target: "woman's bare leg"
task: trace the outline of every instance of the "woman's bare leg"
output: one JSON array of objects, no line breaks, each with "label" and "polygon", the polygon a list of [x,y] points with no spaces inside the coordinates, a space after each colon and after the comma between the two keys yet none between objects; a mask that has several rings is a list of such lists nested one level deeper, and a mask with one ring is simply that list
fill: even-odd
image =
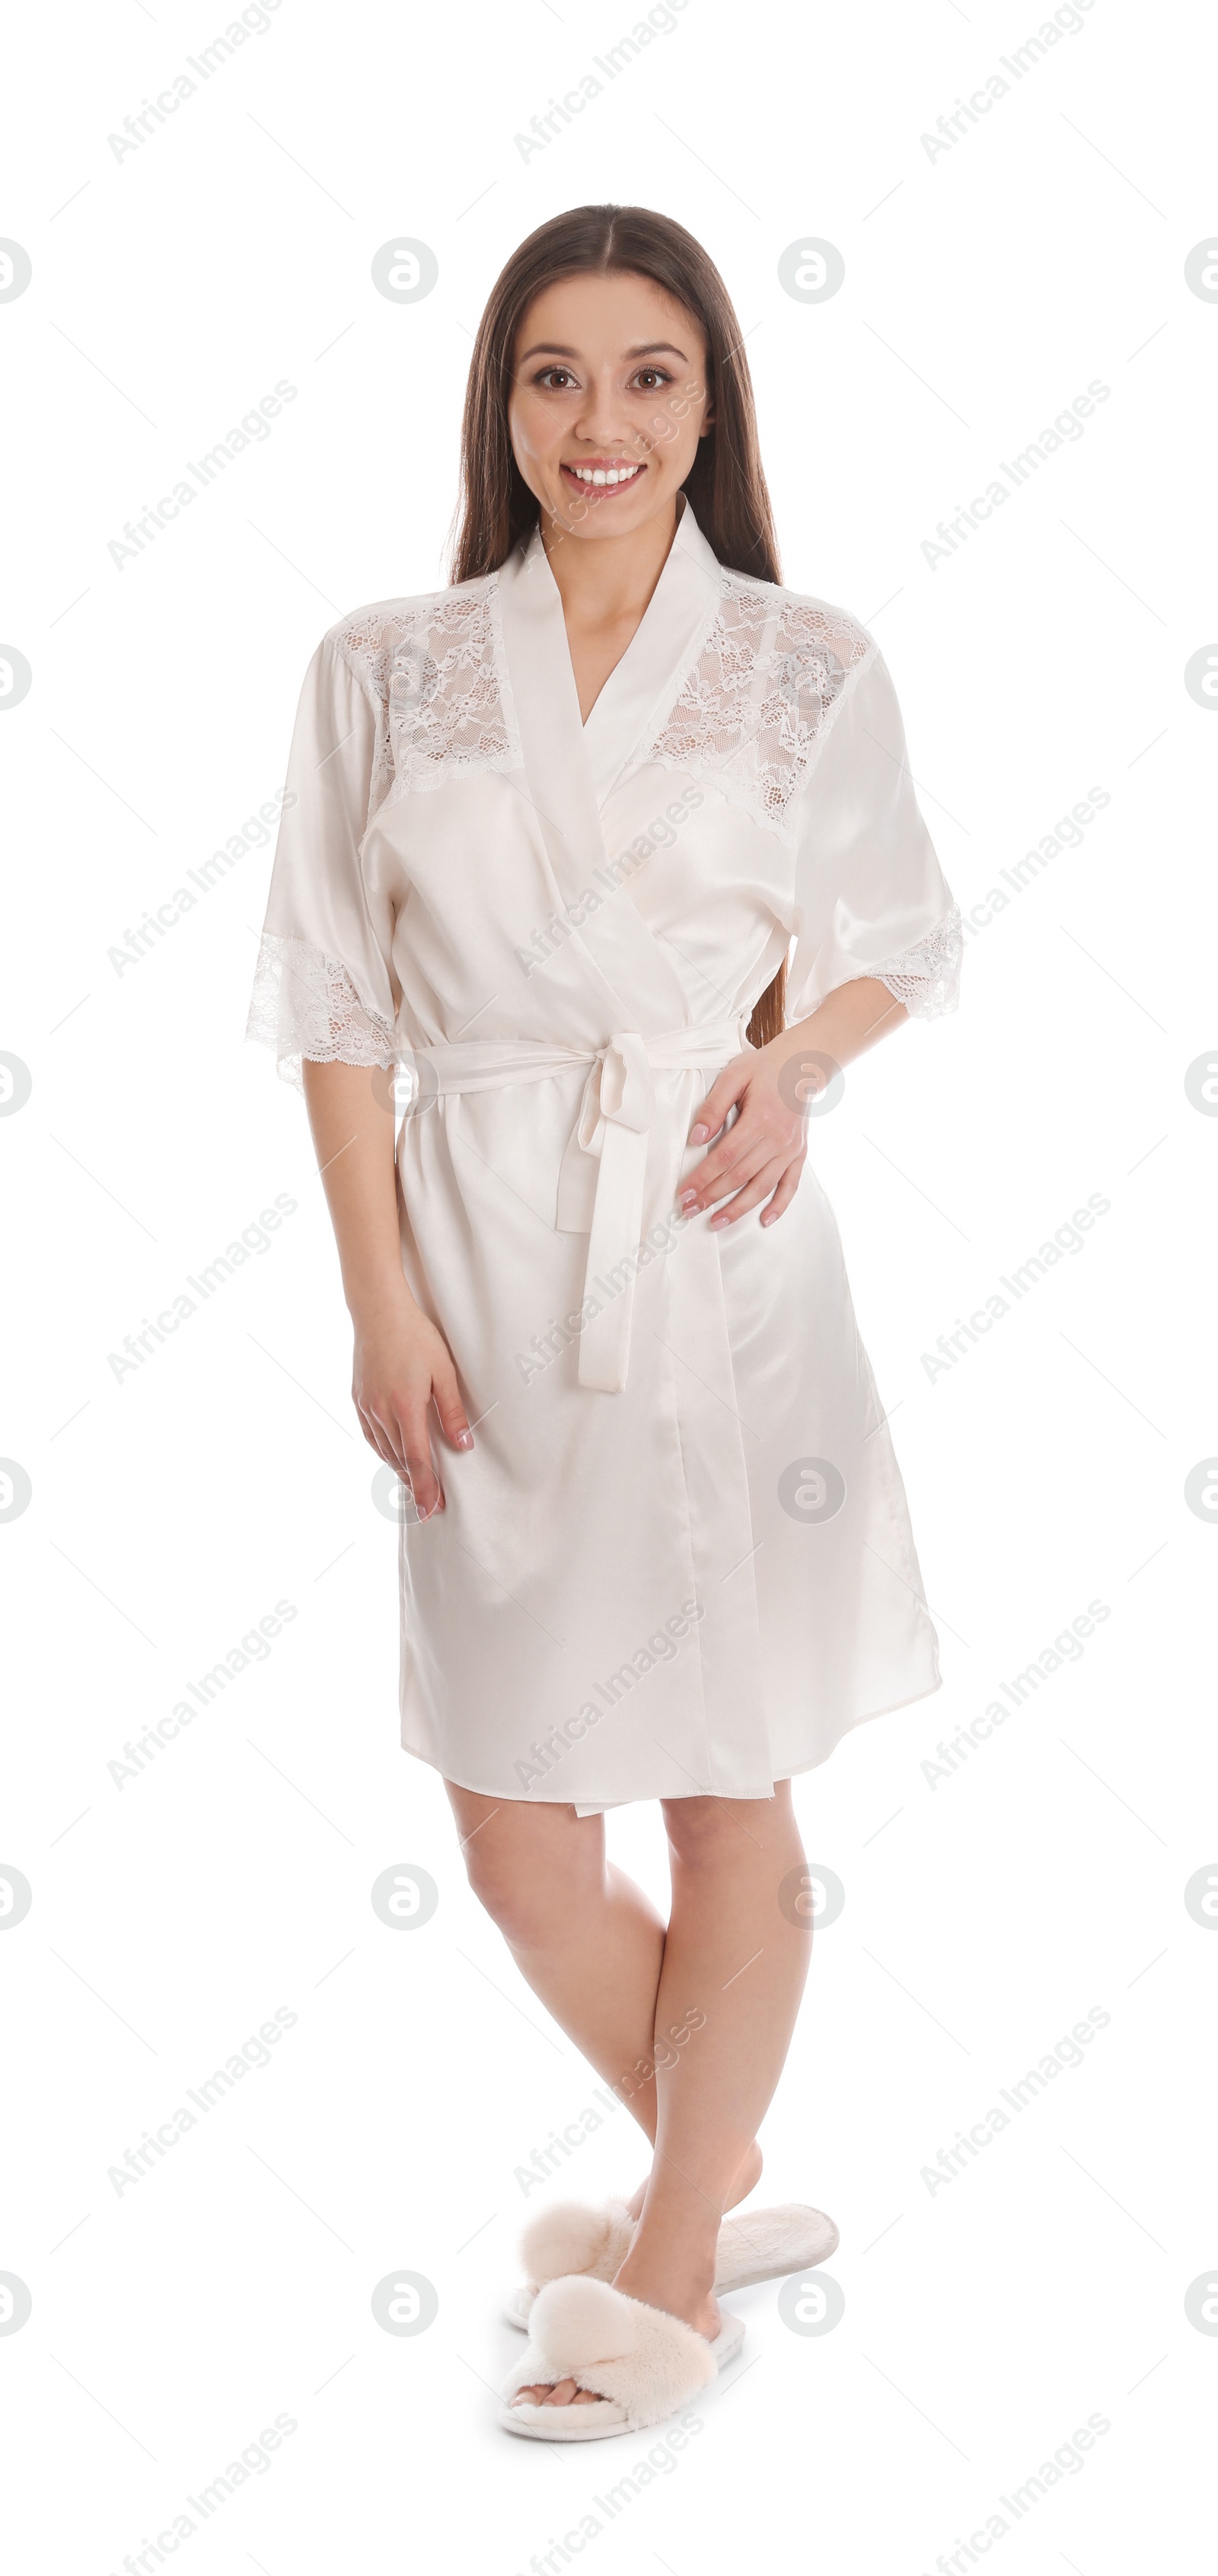
[{"label": "woman's bare leg", "polygon": [[[713,2292],[718,2225],[733,2196],[733,2183],[775,2089],[788,2049],[810,1958],[810,1936],[779,1904],[780,1884],[805,1861],[786,1782],[765,1802],[693,1797],[664,1804],[671,1851],[673,1902],[655,2008],[658,2128],[654,2160],[634,2241],[616,2277],[616,2287],[714,2336],[718,2314]],[[563,2403],[583,2396],[572,2379],[533,2393],[544,2402]]]},{"label": "woman's bare leg", "polygon": [[752,1802],[698,1797],[667,1802],[664,1809],[672,1856],[673,1901],[656,2010],[657,2036],[686,2027],[690,2032],[657,2067],[658,2124],[655,2157],[635,2237],[617,2277],[617,2286],[713,2335],[718,2326],[713,2291],[717,2234],[733,2177],[769,2105],[785,2061],[810,1961],[810,1933],[778,1902],[781,1883],[805,1864],[788,1782],[780,1782],[770,1800]]},{"label": "woman's bare leg", "polygon": [[[603,1818],[577,1816],[573,1806],[497,1800],[447,1782],[471,1886],[498,1925],[529,1985],[653,2142],[656,2134],[656,2006],[665,1949],[665,1928],[646,1896],[626,1874],[606,1861]],[[761,2153],[750,2140],[729,2196],[729,2206],[752,2190],[761,2170]],[[647,2186],[642,2183],[628,2206],[637,2218]]]},{"label": "woman's bare leg", "polygon": [[603,1818],[578,1816],[573,1805],[500,1801],[446,1782],[455,1814],[470,1885],[500,1929],[524,1978],[653,2142],[656,2129],[656,2095],[652,2051],[655,2003],[664,1952],[665,1928],[646,1896],[624,1873],[606,1862]]}]

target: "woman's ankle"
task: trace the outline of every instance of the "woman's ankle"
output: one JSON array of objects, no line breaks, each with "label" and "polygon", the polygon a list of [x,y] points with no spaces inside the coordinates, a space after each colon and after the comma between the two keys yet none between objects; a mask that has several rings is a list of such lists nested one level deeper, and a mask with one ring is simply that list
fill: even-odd
[{"label": "woman's ankle", "polygon": [[[755,2140],[744,2157],[723,2204],[724,2214],[733,2208],[755,2188],[763,2168],[763,2156],[759,2145]],[[626,2205],[630,2217],[637,2222],[640,2216],[651,2176],[636,2188]]]},{"label": "woman's ankle", "polygon": [[614,2278],[613,2286],[634,2299],[680,2317],[700,2332],[712,2337],[717,2330],[718,2310],[714,2296],[715,2254],[663,2243],[640,2244],[637,2239]]}]

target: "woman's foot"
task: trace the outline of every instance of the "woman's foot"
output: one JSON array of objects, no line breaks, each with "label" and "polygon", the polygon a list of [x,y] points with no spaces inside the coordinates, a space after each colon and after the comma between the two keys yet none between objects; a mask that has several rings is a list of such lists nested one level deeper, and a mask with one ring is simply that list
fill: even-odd
[{"label": "woman's foot", "polygon": [[[719,2330],[719,2312],[711,2290],[695,2273],[675,2278],[666,2271],[661,2277],[650,2264],[632,2266],[633,2252],[618,2270],[613,2285],[633,2297],[678,2316],[711,2341]],[[572,2377],[554,2384],[540,2383],[521,2389],[511,2403],[562,2404],[600,2403],[593,2392],[582,2389]],[[724,2203],[724,2213],[735,2206],[755,2188],[762,2170],[762,2151],[755,2140],[743,2160]],[[626,2206],[631,2217],[638,2220],[649,2184],[643,2182]]]},{"label": "woman's foot", "polygon": [[[659,2263],[645,2252],[640,2258],[633,2247],[614,2277],[613,2287],[647,2305],[679,2318],[711,2342],[719,2332],[719,2309],[713,2294],[714,2254],[679,2265]],[[595,2393],[584,2389],[570,2376],[555,2384],[537,2383],[520,2389],[510,2402],[561,2405],[599,2403]]]}]

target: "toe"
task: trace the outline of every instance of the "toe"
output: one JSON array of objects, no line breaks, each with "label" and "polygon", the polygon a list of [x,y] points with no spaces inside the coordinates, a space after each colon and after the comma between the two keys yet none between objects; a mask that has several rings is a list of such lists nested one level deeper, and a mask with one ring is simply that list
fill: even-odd
[{"label": "toe", "polygon": [[517,2390],[510,2403],[514,2407],[525,2403],[540,2406],[578,2404],[598,2404],[602,2402],[596,2393],[580,2386],[573,2376],[569,2376],[557,2383],[535,2383]]}]

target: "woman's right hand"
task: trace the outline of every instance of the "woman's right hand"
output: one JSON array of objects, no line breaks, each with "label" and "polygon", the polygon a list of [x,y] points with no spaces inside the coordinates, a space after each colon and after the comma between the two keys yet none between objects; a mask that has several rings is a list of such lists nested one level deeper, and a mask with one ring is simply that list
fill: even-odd
[{"label": "woman's right hand", "polygon": [[365,1437],[384,1461],[394,1466],[409,1489],[420,1520],[446,1507],[443,1491],[433,1463],[429,1433],[429,1407],[433,1406],[444,1438],[457,1450],[469,1450],[475,1445],[459,1391],[454,1363],[442,1335],[415,1303],[403,1281],[402,1295],[356,1314],[352,1394]]},{"label": "woman's right hand", "polygon": [[413,1299],[403,1271],[396,1176],[393,1095],[380,1068],[304,1060],[302,1078],[321,1176],[335,1232],[347,1305],[355,1328],[352,1395],[366,1440],[409,1486],[420,1519],[444,1508],[444,1495],[430,1455],[429,1408],[433,1406],[443,1436],[458,1450],[474,1447],[447,1342]]}]

